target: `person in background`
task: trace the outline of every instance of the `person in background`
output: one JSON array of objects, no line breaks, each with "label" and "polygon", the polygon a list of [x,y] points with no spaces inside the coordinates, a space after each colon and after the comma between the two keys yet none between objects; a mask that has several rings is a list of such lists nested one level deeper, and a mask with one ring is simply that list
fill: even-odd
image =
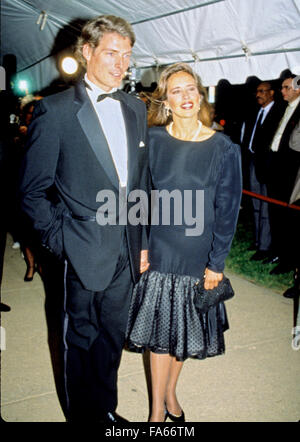
[{"label": "person in background", "polygon": [[[39,256],[40,247],[34,231],[27,217],[23,212],[20,217],[18,215],[18,226],[19,238],[21,245],[21,247],[27,267],[24,279],[25,282],[31,282],[37,270],[41,276],[42,272]],[[27,96],[26,99],[21,102],[20,111],[20,124],[17,137],[15,139],[16,150],[21,164],[22,159],[25,154],[25,148],[28,128],[32,120],[35,104],[43,97],[39,96]]]},{"label": "person in background", "polygon": [[[270,82],[262,82],[257,86],[256,93],[256,98],[259,108],[244,124],[244,133],[242,141],[243,169],[245,183],[249,183],[249,190],[263,196],[268,196],[267,188],[266,184],[267,176],[266,172],[268,149],[280,120],[284,112],[284,108],[281,103],[275,103],[274,98],[274,90]],[[252,198],[255,246],[256,252],[250,259],[256,261],[268,259],[270,255],[271,240],[271,236],[269,216],[269,204],[262,200],[256,198]]]},{"label": "person in background", "polygon": [[[18,101],[12,91],[11,86],[10,75],[7,74],[6,89],[0,91],[0,119],[1,123],[0,140],[0,188],[2,189],[1,200],[0,235],[0,295],[1,301],[1,289],[3,273],[4,258],[6,245],[7,233],[11,232],[13,219],[15,214],[16,186],[15,178],[14,149],[14,138],[17,132],[18,126],[18,121],[17,117],[18,111]],[[7,312],[11,310],[10,306],[0,301],[0,312]]]},{"label": "person in background", "polygon": [[[288,203],[293,189],[300,162],[300,152],[290,148],[289,143],[290,137],[292,132],[298,123],[300,116],[300,89],[294,89],[292,85],[293,79],[297,76],[293,75],[283,80],[281,90],[283,98],[287,103],[287,107],[281,120],[277,127],[275,134],[271,143],[268,155],[268,162],[266,171],[267,175],[267,187],[268,195],[272,198]],[[287,222],[288,216],[286,208],[275,204],[271,204],[269,210],[272,242],[271,246],[273,257],[272,262],[278,262],[277,266],[271,270],[270,274],[279,274],[288,272],[294,269],[293,258],[290,252],[291,244],[286,242],[286,234],[289,227]]]},{"label": "person in background", "polygon": [[[135,351],[150,350],[152,397],[151,422],[161,422],[168,418],[177,422],[185,420],[185,416],[176,394],[176,387],[183,363],[188,358],[202,359],[223,354],[225,349],[223,332],[229,328],[224,303],[220,303],[205,313],[197,313],[193,301],[193,286],[204,277],[206,289],[216,288],[223,277],[224,265],[235,230],[240,206],[242,182],[239,146],[232,143],[228,137],[211,129],[210,110],[205,91],[199,78],[188,64],[179,63],[168,67],[162,72],[157,89],[151,98],[149,113],[149,160],[153,189],[159,192],[179,192],[178,209],[170,210],[173,206],[158,200],[153,206],[149,248],[150,269],[143,274],[133,293],[127,328],[127,347]],[[192,228],[186,217],[187,211],[198,216],[200,212],[204,217],[202,227],[197,224]],[[182,202],[187,190],[192,192],[191,200]],[[196,195],[200,192],[203,196],[203,208]],[[165,215],[170,217],[168,223],[164,219]]]},{"label": "person in background", "polygon": [[212,130],[223,132],[224,131],[224,127],[219,123],[215,120],[216,116],[215,107],[215,105],[211,104],[211,116],[210,114],[211,120],[212,122],[210,127],[211,127]]},{"label": "person in background", "polygon": [[[287,213],[286,241],[289,246],[289,251],[293,268],[293,286],[288,289],[284,292],[283,296],[287,298],[296,298],[300,293],[300,237],[299,233],[300,219],[300,210],[293,209],[289,209]],[[290,198],[289,203],[300,207],[300,165],[299,165],[297,174],[292,192]],[[300,122],[298,122],[290,136],[289,147],[300,154]],[[300,327],[300,313],[298,312],[298,324]]]},{"label": "person in background", "polygon": [[[7,184],[7,174],[9,170],[9,144],[6,138],[6,131],[1,131],[0,136],[0,183],[1,189],[4,189]],[[5,216],[1,216],[0,219],[0,300],[1,302],[1,291],[3,272],[5,250],[6,244],[6,240],[8,229],[8,218]],[[9,203],[7,200],[7,195],[4,191],[4,197],[2,201],[2,206],[5,212],[9,207]],[[11,310],[10,306],[4,303],[0,302],[0,311],[3,312],[7,312]]]},{"label": "person in background", "polygon": [[[147,236],[143,226],[119,222],[120,213],[115,213],[116,222],[98,222],[99,217],[105,212],[100,195],[109,192],[116,202],[116,207],[124,207],[120,204],[133,189],[148,191],[147,121],[145,105],[142,101],[118,89],[129,66],[135,36],[130,25],[120,17],[103,15],[95,18],[84,24],[76,46],[76,54],[86,69],[86,75],[75,86],[40,101],[35,108],[34,117],[28,132],[28,147],[23,164],[20,191],[23,210],[30,218],[43,246],[65,264],[64,278],[65,292],[63,317],[64,327],[63,335],[65,400],[62,405],[68,422],[97,422],[116,423],[127,421],[116,413],[117,401],[117,375],[123,347],[130,300],[133,283],[138,281],[140,274],[147,266]],[[129,210],[133,203],[128,203]]]}]

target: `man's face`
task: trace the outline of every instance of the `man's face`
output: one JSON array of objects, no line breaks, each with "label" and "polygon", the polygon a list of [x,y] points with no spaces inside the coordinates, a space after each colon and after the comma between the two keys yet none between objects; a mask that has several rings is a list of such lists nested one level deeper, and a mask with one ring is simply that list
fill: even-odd
[{"label": "man's face", "polygon": [[129,37],[124,37],[117,33],[113,32],[114,33],[105,33],[99,42],[98,46],[94,49],[88,44],[83,45],[83,55],[86,60],[87,66],[87,76],[89,80],[108,93],[112,88],[119,87],[126,72],[129,66],[132,49],[131,42]]},{"label": "man's face", "polygon": [[258,85],[256,92],[256,99],[258,103],[261,107],[266,107],[269,103],[273,101],[273,98],[274,92],[270,87],[269,85],[265,83],[262,83]]},{"label": "man's face", "polygon": [[291,102],[295,100],[300,94],[300,89],[294,90],[292,86],[292,83],[293,79],[291,78],[287,78],[289,79],[284,80],[282,84],[281,92],[284,100],[290,103]]}]

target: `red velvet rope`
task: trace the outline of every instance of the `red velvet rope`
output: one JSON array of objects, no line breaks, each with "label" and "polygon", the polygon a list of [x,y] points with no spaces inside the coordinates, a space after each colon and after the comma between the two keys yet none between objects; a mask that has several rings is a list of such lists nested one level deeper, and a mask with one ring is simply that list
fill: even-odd
[{"label": "red velvet rope", "polygon": [[252,192],[247,190],[243,190],[243,194],[249,195],[249,196],[266,201],[270,203],[271,203],[283,206],[289,208],[297,210],[300,210],[300,206],[295,205],[293,204],[289,204],[285,202],[265,196]]}]

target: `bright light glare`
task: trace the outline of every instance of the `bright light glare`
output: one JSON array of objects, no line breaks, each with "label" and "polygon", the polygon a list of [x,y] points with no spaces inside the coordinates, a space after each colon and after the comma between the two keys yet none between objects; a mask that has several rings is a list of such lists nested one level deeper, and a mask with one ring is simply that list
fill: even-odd
[{"label": "bright light glare", "polygon": [[25,80],[20,80],[19,83],[19,89],[23,91],[27,91],[28,87],[27,81]]},{"label": "bright light glare", "polygon": [[69,57],[65,57],[62,61],[62,68],[64,72],[70,75],[74,74],[77,70],[78,69],[78,65],[77,61],[73,58],[68,56]]}]

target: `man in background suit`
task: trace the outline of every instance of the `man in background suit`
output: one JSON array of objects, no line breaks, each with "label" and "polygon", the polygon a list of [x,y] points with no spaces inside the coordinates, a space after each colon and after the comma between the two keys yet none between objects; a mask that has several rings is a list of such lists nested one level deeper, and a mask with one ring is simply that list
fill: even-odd
[{"label": "man in background suit", "polygon": [[[268,179],[267,186],[269,196],[284,202],[288,203],[293,189],[300,162],[300,152],[290,148],[289,143],[291,134],[298,122],[300,117],[300,89],[294,89],[292,85],[295,75],[291,75],[290,77],[283,80],[281,91],[284,100],[288,103],[284,114],[277,128],[270,146],[268,161]],[[274,257],[280,264],[269,273],[274,274],[285,273],[291,271],[294,266],[294,259],[290,251],[290,244],[287,243],[285,234],[289,228],[288,221],[289,217],[288,212],[284,207],[273,204],[270,207],[271,232],[272,238],[272,250]]]},{"label": "man in background suit", "polygon": [[[289,252],[291,255],[291,261],[294,266],[293,285],[284,292],[283,296],[287,298],[297,298],[300,294],[300,236],[299,232],[300,220],[300,211],[291,208],[288,212],[288,218],[287,222],[288,228],[286,232],[286,241],[289,247]],[[300,163],[298,169],[298,170],[289,203],[300,207]],[[289,141],[289,146],[291,149],[297,151],[300,155],[300,120],[292,132]],[[299,304],[297,319],[297,324],[300,328],[300,306]]]},{"label": "man in background suit", "polygon": [[[64,356],[65,403],[63,408],[68,421],[122,422],[126,420],[115,412],[117,405],[117,374],[124,342],[131,291],[141,272],[147,268],[147,243],[144,228],[141,224],[133,225],[124,222],[124,210],[130,210],[134,203],[123,204],[130,191],[138,189],[148,191],[148,174],[146,130],[146,107],[142,101],[121,91],[117,91],[128,68],[135,37],[131,27],[125,20],[114,16],[100,16],[88,22],[83,28],[76,47],[76,53],[86,68],[84,80],[67,90],[45,98],[36,107],[33,121],[29,129],[29,146],[24,162],[21,186],[22,208],[31,219],[43,245],[65,263]],[[115,201],[114,212],[108,214],[109,221],[105,223],[107,207],[105,195]]]},{"label": "man in background suit", "polygon": [[[244,172],[248,175],[245,181],[249,183],[249,190],[263,196],[267,196],[267,189],[266,185],[267,177],[266,171],[268,150],[271,141],[273,137],[278,124],[284,112],[284,108],[281,104],[274,101],[274,90],[270,82],[262,82],[257,86],[256,95],[257,102],[260,107],[253,117],[246,121],[244,129],[244,134],[242,142],[242,148],[244,159]],[[268,203],[256,198],[252,198],[254,218],[255,240],[256,251],[250,260],[262,260],[268,258],[269,251],[271,243],[271,238]]]}]

